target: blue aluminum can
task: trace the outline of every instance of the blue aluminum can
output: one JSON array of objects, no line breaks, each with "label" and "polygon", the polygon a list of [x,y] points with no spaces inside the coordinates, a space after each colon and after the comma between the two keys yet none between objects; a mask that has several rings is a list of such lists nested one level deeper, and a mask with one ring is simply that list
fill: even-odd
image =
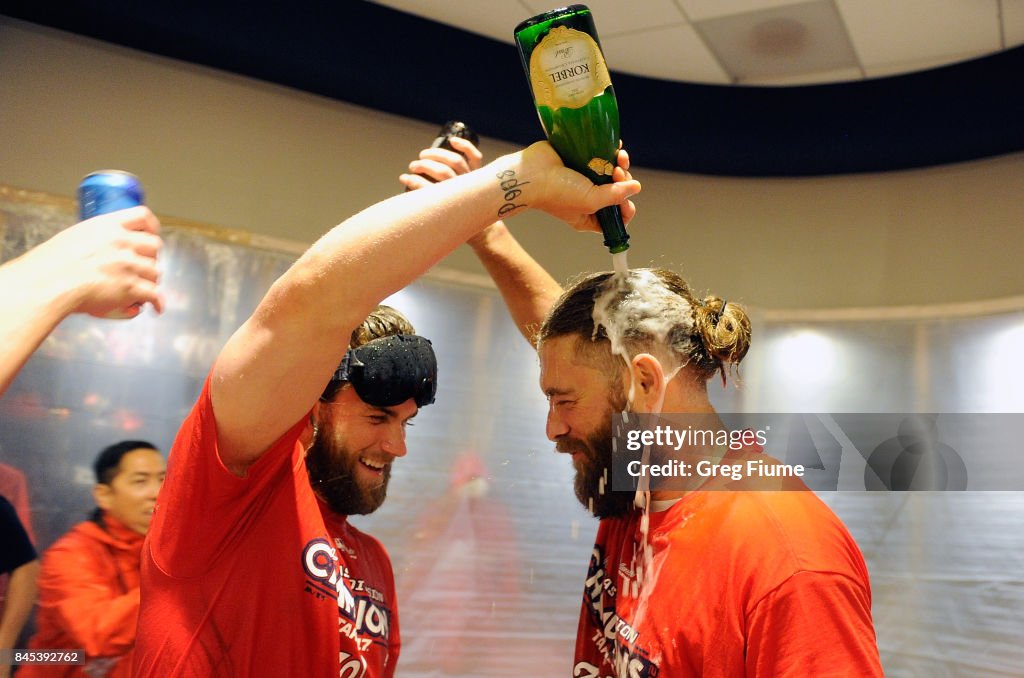
[{"label": "blue aluminum can", "polygon": [[141,184],[137,177],[129,173],[116,170],[104,170],[88,174],[82,181],[78,189],[78,196],[81,220],[122,209],[138,206],[144,204],[144,196]]}]

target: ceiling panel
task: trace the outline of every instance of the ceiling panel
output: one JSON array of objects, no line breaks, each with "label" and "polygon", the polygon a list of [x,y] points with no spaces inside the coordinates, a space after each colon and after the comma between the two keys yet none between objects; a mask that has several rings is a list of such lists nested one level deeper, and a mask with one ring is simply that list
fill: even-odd
[{"label": "ceiling panel", "polygon": [[696,27],[734,82],[742,83],[767,78],[777,78],[819,72],[826,72],[858,66],[855,56],[834,5],[830,0],[821,0],[755,12],[735,15],[695,22]]},{"label": "ceiling panel", "polygon": [[673,80],[728,84],[732,81],[724,70],[691,25],[685,24],[654,31],[602,37],[602,46],[610,70]]},{"label": "ceiling panel", "polygon": [[[749,84],[802,84],[834,82],[913,71],[977,57],[1024,43],[1024,0],[646,0],[637,3],[618,0],[583,0],[590,7],[613,69],[637,75],[691,82]],[[525,19],[564,3],[545,0],[377,0],[379,4],[511,44],[513,27]],[[796,21],[787,25],[778,21],[786,18]]]},{"label": "ceiling panel", "polygon": [[807,0],[677,0],[679,6],[683,9],[690,21],[696,21],[735,14],[752,12],[800,3]]},{"label": "ceiling panel", "polygon": [[841,15],[846,24],[856,51],[863,65],[870,66],[899,63],[950,55],[990,53],[1001,49],[1000,30],[998,16],[998,0],[874,0],[835,0]]},{"label": "ceiling panel", "polygon": [[890,76],[935,68],[966,60],[973,55],[951,55],[941,58],[923,59],[900,62],[892,64],[883,64],[864,66],[865,75],[869,78]]},{"label": "ceiling panel", "polygon": [[745,80],[740,84],[756,86],[791,86],[815,84],[826,82],[843,82],[861,79],[864,75],[859,67],[849,67],[821,72],[804,73],[787,76],[752,78]]}]

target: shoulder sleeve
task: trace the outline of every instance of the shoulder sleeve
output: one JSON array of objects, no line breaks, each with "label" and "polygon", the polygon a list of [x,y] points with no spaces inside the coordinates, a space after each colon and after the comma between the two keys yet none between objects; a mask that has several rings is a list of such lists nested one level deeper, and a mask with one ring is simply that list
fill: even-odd
[{"label": "shoulder sleeve", "polygon": [[801,571],[796,573],[761,599],[747,616],[747,637],[746,676],[794,677],[818,676],[862,678],[883,676],[871,614],[870,593],[865,582],[857,581],[845,575],[828,572]]},{"label": "shoulder sleeve", "polygon": [[0,541],[4,546],[0,555],[0,573],[8,573],[37,558],[37,554],[27,533],[21,523],[14,508],[6,498],[0,496]]},{"label": "shoulder sleeve", "polygon": [[217,449],[216,424],[210,394],[210,381],[208,376],[197,402],[181,427],[169,454],[167,474],[159,495],[156,508],[147,538],[147,547],[154,562],[166,575],[174,577],[191,577],[204,571],[211,562],[243,536],[255,517],[264,509],[274,488],[290,478],[293,465],[299,461],[296,443],[305,425],[304,417],[269,448],[249,469],[245,477],[236,476],[223,465]]}]

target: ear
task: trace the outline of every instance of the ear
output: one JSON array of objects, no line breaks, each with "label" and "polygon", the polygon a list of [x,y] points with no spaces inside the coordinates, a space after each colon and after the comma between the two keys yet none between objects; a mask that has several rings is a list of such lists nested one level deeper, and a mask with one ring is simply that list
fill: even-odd
[{"label": "ear", "polygon": [[319,417],[319,413],[321,402],[318,398],[312,409],[306,426],[300,435],[299,440],[304,449],[308,450],[315,439],[317,432]]},{"label": "ear", "polygon": [[634,356],[630,364],[630,374],[633,386],[633,398],[632,403],[634,411],[642,413],[656,412],[660,411],[664,399],[667,383],[662,365],[659,360],[649,353],[640,353]]},{"label": "ear", "polygon": [[109,485],[101,483],[96,483],[93,488],[92,493],[95,503],[101,510],[106,511],[110,510],[113,500],[112,493],[112,489]]}]

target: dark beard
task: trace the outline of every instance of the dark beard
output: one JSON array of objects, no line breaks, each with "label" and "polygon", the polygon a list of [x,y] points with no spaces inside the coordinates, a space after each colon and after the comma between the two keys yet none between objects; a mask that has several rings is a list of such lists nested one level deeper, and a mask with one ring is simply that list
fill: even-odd
[{"label": "dark beard", "polygon": [[371,513],[381,506],[386,496],[387,487],[390,477],[390,466],[384,469],[381,484],[368,488],[360,486],[355,477],[355,465],[359,463],[356,455],[349,454],[347,450],[336,447],[327,441],[327,436],[318,436],[308,450],[305,461],[311,485],[314,491],[328,506],[332,511],[340,515],[361,515]]},{"label": "dark beard", "polygon": [[[634,502],[634,491],[613,491],[611,482],[612,466],[612,436],[611,419],[609,415],[604,426],[586,439],[585,443],[577,440],[560,441],[557,446],[558,450],[579,451],[584,455],[584,461],[574,478],[574,488],[576,496],[583,506],[600,519],[618,517],[626,514]],[[602,493],[602,479],[604,478]]]}]

